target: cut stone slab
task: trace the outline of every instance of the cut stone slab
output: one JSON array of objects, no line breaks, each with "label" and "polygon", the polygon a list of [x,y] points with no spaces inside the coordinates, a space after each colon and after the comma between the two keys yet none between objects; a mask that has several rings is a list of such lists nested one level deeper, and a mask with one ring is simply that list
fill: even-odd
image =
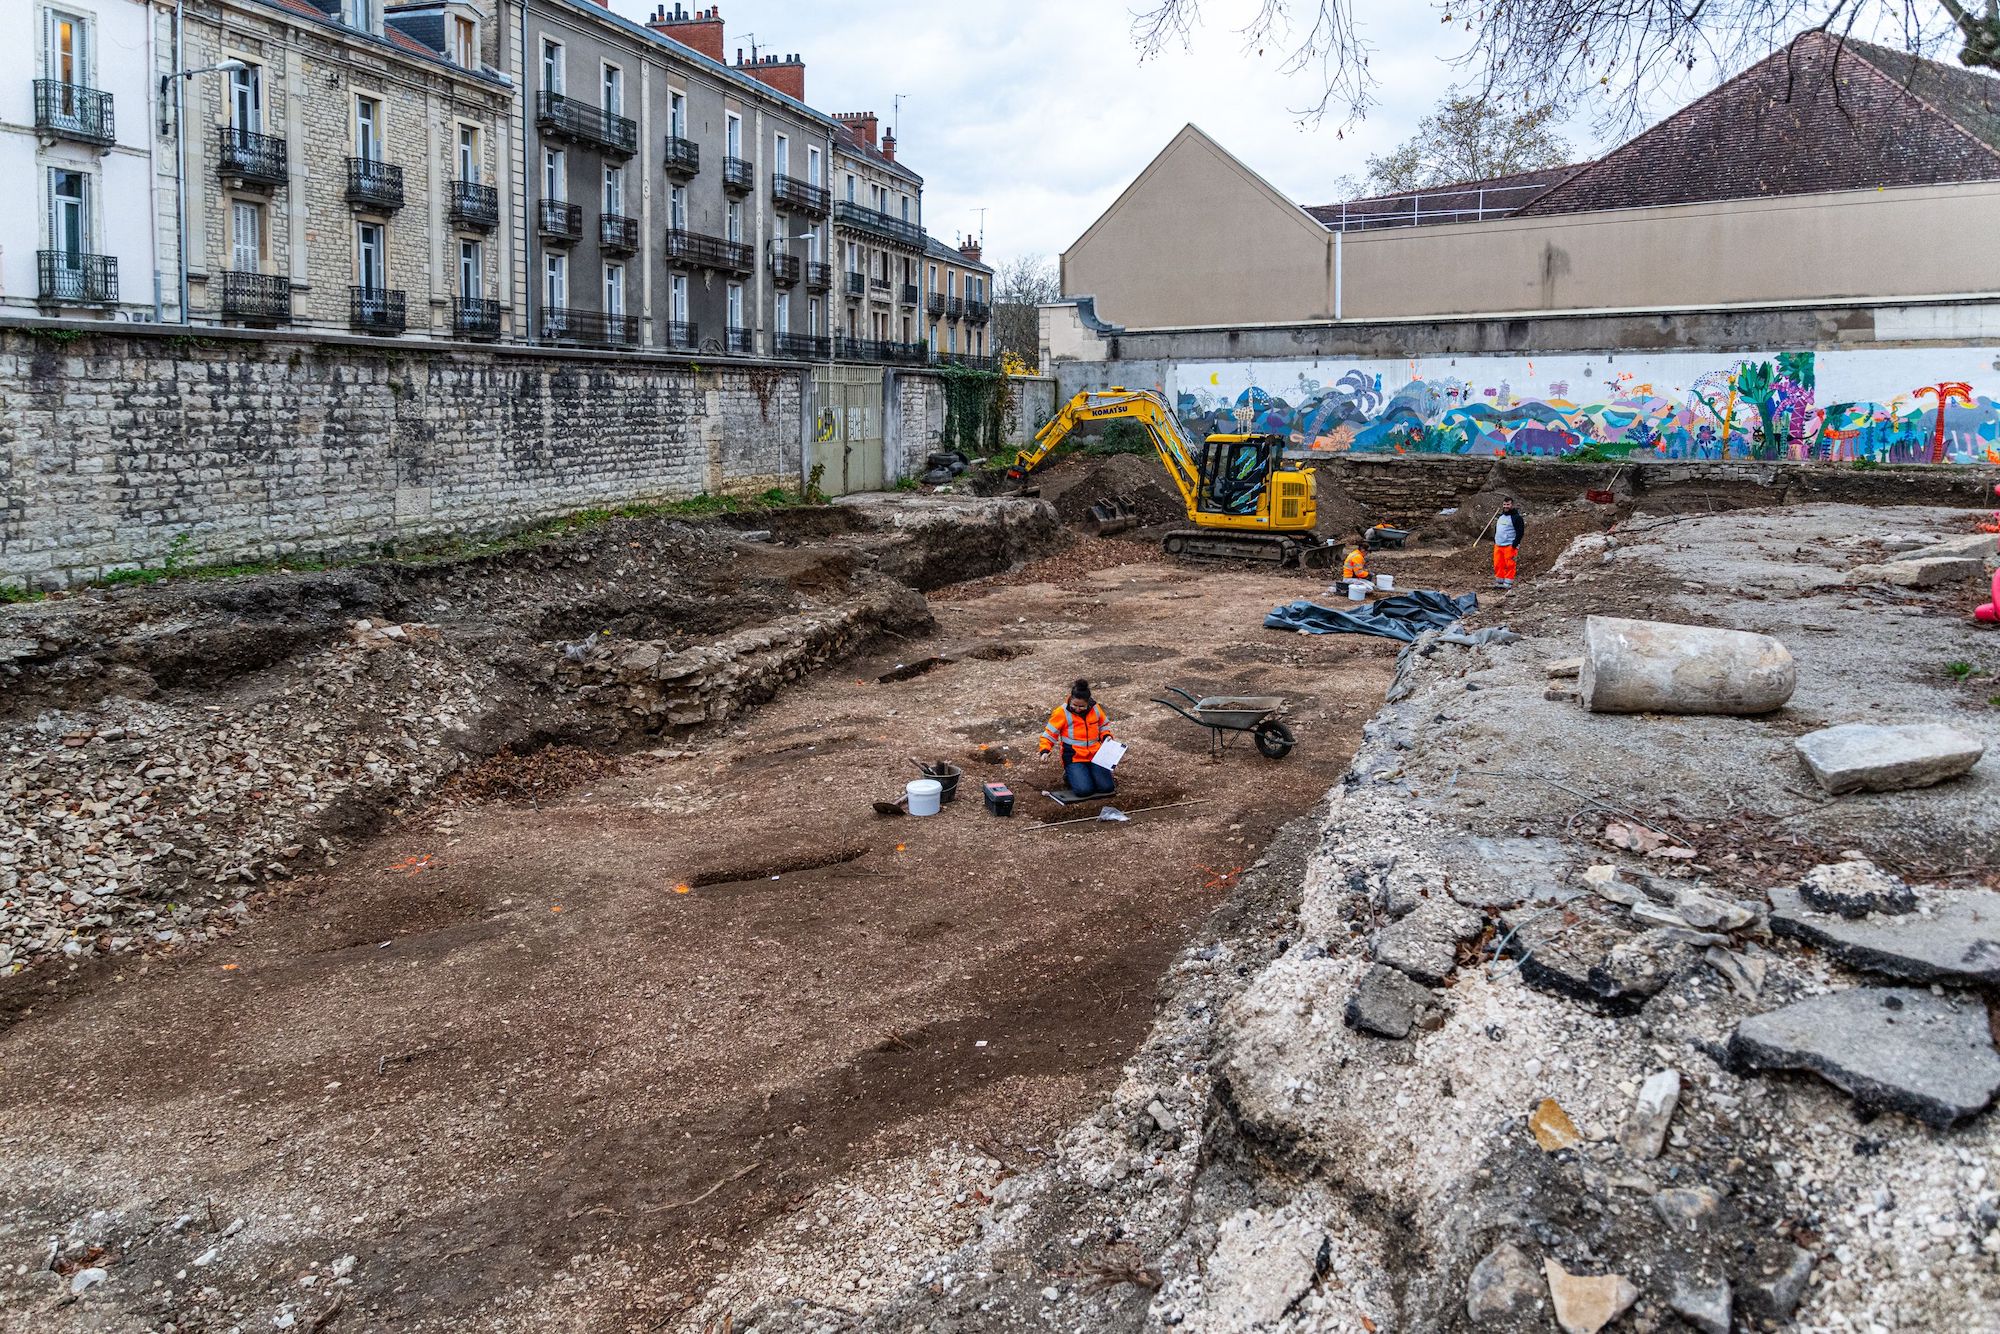
[{"label": "cut stone slab", "polygon": [[1621,1143],[1630,1156],[1640,1159],[1656,1159],[1663,1149],[1671,1120],[1677,1107],[1681,1089],[1681,1080],[1677,1071],[1669,1069],[1658,1072],[1648,1078],[1642,1085],[1621,1136]]},{"label": "cut stone slab", "polygon": [[1346,1006],[1344,1018],[1348,1027],[1392,1039],[1406,1038],[1419,1018],[1438,1003],[1431,992],[1394,968],[1377,963],[1371,967]]},{"label": "cut stone slab", "polygon": [[1520,837],[1467,836],[1451,840],[1443,849],[1447,865],[1454,869],[1448,878],[1449,895],[1457,902],[1469,908],[1509,907],[1522,902],[1554,902],[1576,897],[1576,891],[1568,886],[1576,862],[1562,846],[1549,840]]},{"label": "cut stone slab", "polygon": [[1965,556],[1927,556],[1919,554],[1908,558],[1885,563],[1859,566],[1849,571],[1845,577],[1848,584],[1884,584],[1897,587],[1924,588],[1960,581],[1983,573],[1984,565],[1980,558]]},{"label": "cut stone slab", "polygon": [[1850,918],[1863,917],[1873,913],[1900,914],[1913,911],[1916,906],[1915,893],[1906,882],[1866,860],[1849,860],[1816,866],[1804,877],[1799,888],[1800,895],[1811,908]]},{"label": "cut stone slab", "polygon": [[1992,533],[1970,533],[1932,542],[1910,553],[1909,559],[1916,560],[1928,558],[1968,558],[1982,560],[1988,567],[2000,562],[2000,540]]},{"label": "cut stone slab", "polygon": [[1799,738],[1794,745],[1822,788],[1835,795],[1864,791],[1887,791],[1926,787],[1971,771],[1984,754],[1984,743],[1940,723],[1876,724],[1853,723],[1819,730]]},{"label": "cut stone slab", "polygon": [[1541,1282],[1527,1256],[1514,1244],[1503,1242],[1492,1250],[1475,1265],[1467,1285],[1467,1317],[1476,1325],[1529,1314],[1539,1302]]},{"label": "cut stone slab", "polygon": [[1941,1130],[1983,1113],[2000,1093],[2000,1052],[1995,1051],[1984,1004],[1954,1002],[1924,990],[1901,988],[1853,988],[1807,999],[1742,1021],[1729,1041],[1730,1062],[1742,1070],[1795,1070],[1816,1074],[1849,1094],[1865,1112],[1896,1111]]},{"label": "cut stone slab", "polygon": [[1591,615],[1585,622],[1585,652],[1579,683],[1583,706],[1591,712],[1753,715],[1777,710],[1789,700],[1796,686],[1796,665],[1789,651],[1775,638],[1747,632]]},{"label": "cut stone slab", "polygon": [[1567,1334],[1595,1334],[1620,1316],[1637,1301],[1638,1291],[1623,1275],[1586,1276],[1570,1274],[1554,1259],[1547,1259],[1544,1268],[1558,1325]]},{"label": "cut stone slab", "polygon": [[1928,897],[1921,912],[1854,920],[1812,911],[1799,891],[1773,889],[1771,926],[1775,933],[1816,944],[1851,966],[1913,982],[2000,986],[2000,893],[1989,891],[1938,892]]}]

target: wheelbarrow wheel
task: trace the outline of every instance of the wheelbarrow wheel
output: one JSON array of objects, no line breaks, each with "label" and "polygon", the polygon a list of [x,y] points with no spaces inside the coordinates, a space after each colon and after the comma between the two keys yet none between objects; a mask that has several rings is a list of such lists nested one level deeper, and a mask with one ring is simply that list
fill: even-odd
[{"label": "wheelbarrow wheel", "polygon": [[1273,720],[1258,722],[1252,729],[1254,742],[1259,752],[1267,758],[1281,759],[1288,755],[1295,745],[1294,735],[1284,723]]}]

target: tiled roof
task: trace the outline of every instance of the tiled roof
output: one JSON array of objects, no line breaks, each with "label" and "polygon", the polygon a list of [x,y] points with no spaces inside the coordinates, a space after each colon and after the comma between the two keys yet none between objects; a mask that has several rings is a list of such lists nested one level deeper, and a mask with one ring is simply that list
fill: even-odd
[{"label": "tiled roof", "polygon": [[1306,208],[1306,212],[1328,228],[1354,230],[1386,226],[1406,226],[1478,220],[1517,211],[1589,164],[1569,164],[1505,175]]},{"label": "tiled roof", "polygon": [[2000,79],[1869,44],[1810,32],[1579,171],[1520,210],[1533,216],[1734,199],[2000,179]]},{"label": "tiled roof", "polygon": [[991,274],[995,271],[981,260],[972,260],[958,249],[934,236],[927,236],[926,254],[931,257],[950,261],[963,267],[975,269]]},{"label": "tiled roof", "polygon": [[379,35],[354,28],[309,0],[257,0],[266,7],[313,20],[324,26],[336,29],[346,36],[358,41],[387,46],[401,53],[502,88],[511,86],[511,80],[485,69],[467,69],[447,59],[443,53],[412,38],[392,25],[385,24],[383,33]]},{"label": "tiled roof", "polygon": [[867,143],[865,139],[846,123],[836,120],[833,138],[836,150],[861,158],[886,171],[904,178],[918,185],[922,185],[922,178],[908,167],[887,157],[878,148]]}]

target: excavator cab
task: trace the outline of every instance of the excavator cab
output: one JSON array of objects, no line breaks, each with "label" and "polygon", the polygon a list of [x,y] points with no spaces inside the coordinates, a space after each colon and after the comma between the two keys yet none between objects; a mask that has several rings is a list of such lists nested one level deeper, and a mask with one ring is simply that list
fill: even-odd
[{"label": "excavator cab", "polygon": [[1205,440],[1199,463],[1198,511],[1240,517],[1257,515],[1269,479],[1281,455],[1281,443],[1274,437],[1263,435],[1211,435]]}]

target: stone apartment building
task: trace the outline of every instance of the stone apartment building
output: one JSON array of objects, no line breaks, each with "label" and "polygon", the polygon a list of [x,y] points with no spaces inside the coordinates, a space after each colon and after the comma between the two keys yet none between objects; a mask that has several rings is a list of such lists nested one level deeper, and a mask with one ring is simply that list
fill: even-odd
[{"label": "stone apartment building", "polygon": [[503,20],[492,48],[496,62],[517,75],[523,94],[515,112],[526,157],[518,203],[523,244],[516,252],[531,338],[549,343],[803,357],[823,356],[827,323],[831,120],[804,105],[804,66],[796,57],[725,60],[721,10],[658,7],[644,25],[628,21],[592,0],[498,0]]},{"label": "stone apartment building", "polygon": [[89,0],[85,3],[11,0],[0,19],[0,178],[10,183],[17,203],[0,213],[0,308],[52,315],[157,319],[154,235],[147,199],[154,127],[146,0]]},{"label": "stone apartment building", "polygon": [[188,316],[197,321],[487,339],[514,333],[513,298],[501,260],[509,246],[508,221],[498,202],[510,195],[507,111],[513,90],[479,55],[491,16],[485,4],[452,0],[396,5],[370,0],[154,0],[154,49],[170,97],[161,121],[179,136],[154,157],[161,253],[184,268]]},{"label": "stone apartment building", "polygon": [[968,237],[956,249],[931,237],[924,256],[923,308],[929,359],[969,365],[985,365],[992,359],[988,339],[991,310],[993,270],[982,262],[982,242]]},{"label": "stone apartment building", "polygon": [[920,362],[926,358],[922,332],[923,264],[929,241],[922,225],[922,178],[897,160],[893,129],[878,139],[878,118],[874,112],[836,114],[839,127],[834,142],[834,220],[837,263],[842,277],[840,331],[843,355],[859,359]]}]

